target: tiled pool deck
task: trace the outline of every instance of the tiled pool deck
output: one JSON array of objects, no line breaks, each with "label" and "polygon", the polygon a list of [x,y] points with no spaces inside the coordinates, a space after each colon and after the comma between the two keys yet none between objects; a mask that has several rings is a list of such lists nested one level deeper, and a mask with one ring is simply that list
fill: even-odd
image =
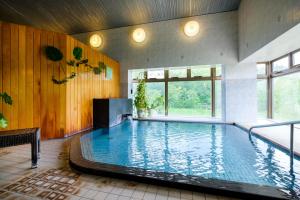
[{"label": "tiled pool deck", "polygon": [[43,141],[41,145],[41,156],[38,169],[30,169],[31,162],[30,153],[30,145],[25,145],[0,149],[0,199],[52,199],[55,200],[74,199],[118,200],[142,200],[140,199],[150,200],[228,200],[233,198],[219,196],[164,187],[104,177],[82,174],[71,169],[69,165],[69,139],[53,140]]}]

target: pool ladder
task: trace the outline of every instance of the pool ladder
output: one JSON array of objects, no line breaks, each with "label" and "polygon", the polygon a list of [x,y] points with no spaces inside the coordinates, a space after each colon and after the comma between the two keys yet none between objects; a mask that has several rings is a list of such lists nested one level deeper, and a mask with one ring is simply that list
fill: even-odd
[{"label": "pool ladder", "polygon": [[287,121],[289,122],[272,123],[273,124],[258,125],[250,127],[249,132],[249,137],[251,137],[252,131],[254,129],[259,128],[272,127],[279,126],[290,125],[290,162],[291,170],[293,170],[294,154],[294,125],[296,124],[300,124],[300,121]]}]

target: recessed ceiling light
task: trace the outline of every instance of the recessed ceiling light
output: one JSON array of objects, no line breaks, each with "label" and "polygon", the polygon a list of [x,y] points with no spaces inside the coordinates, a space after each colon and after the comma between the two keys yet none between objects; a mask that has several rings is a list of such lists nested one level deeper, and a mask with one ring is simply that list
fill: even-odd
[{"label": "recessed ceiling light", "polygon": [[190,21],[186,23],[184,27],[184,32],[188,37],[192,37],[198,34],[200,27],[199,28],[199,23],[196,21]]},{"label": "recessed ceiling light", "polygon": [[146,33],[145,33],[144,29],[140,28],[138,28],[134,30],[132,34],[133,40],[136,42],[140,43],[144,41],[146,37]]},{"label": "recessed ceiling light", "polygon": [[90,38],[90,39],[89,41],[91,46],[97,48],[99,48],[100,47],[102,43],[102,39],[100,35],[98,34],[93,34]]}]

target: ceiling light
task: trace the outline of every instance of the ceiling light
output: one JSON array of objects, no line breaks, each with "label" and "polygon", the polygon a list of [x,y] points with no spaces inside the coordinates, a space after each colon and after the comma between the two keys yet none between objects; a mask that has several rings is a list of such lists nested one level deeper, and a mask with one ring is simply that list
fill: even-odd
[{"label": "ceiling light", "polygon": [[140,28],[138,28],[134,30],[132,34],[133,40],[136,42],[140,43],[144,41],[146,37],[146,33],[145,33],[144,29]]},{"label": "ceiling light", "polygon": [[184,27],[184,32],[188,37],[192,37],[198,34],[199,30],[199,23],[196,21],[190,21],[186,23]]},{"label": "ceiling light", "polygon": [[97,48],[99,48],[100,47],[102,43],[102,39],[100,35],[96,34],[93,34],[90,38],[90,39],[89,41],[91,46]]}]

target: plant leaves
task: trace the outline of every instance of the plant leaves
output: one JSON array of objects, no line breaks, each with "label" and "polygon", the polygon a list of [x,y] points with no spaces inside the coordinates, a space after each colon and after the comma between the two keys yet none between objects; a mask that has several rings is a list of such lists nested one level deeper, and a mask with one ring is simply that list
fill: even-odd
[{"label": "plant leaves", "polygon": [[74,66],[75,64],[75,60],[69,60],[71,61],[67,61],[67,64],[71,66]]},{"label": "plant leaves", "polygon": [[94,74],[99,75],[97,74],[101,74],[102,71],[101,68],[97,67],[93,67],[93,70]]},{"label": "plant leaves", "polygon": [[82,56],[82,48],[79,47],[75,47],[73,50],[73,55],[76,60],[81,60]]},{"label": "plant leaves", "polygon": [[85,59],[80,62],[83,64],[87,64],[88,63],[88,59]]},{"label": "plant leaves", "polygon": [[58,84],[58,85],[66,83],[69,79],[71,79],[75,78],[77,74],[74,72],[72,72],[71,75],[65,78],[60,80],[55,78],[56,77],[52,76],[52,81],[54,84]]},{"label": "plant leaves", "polygon": [[45,50],[47,58],[55,62],[62,60],[63,56],[62,52],[57,48],[52,46],[46,46]]},{"label": "plant leaves", "polygon": [[8,122],[5,118],[1,112],[0,115],[0,128],[6,128],[8,126]]},{"label": "plant leaves", "polygon": [[12,105],[13,101],[11,97],[12,96],[9,96],[5,91],[4,93],[0,93],[0,96],[6,104]]},{"label": "plant leaves", "polygon": [[106,67],[105,63],[103,62],[99,62],[98,65],[98,67],[104,70]]}]

